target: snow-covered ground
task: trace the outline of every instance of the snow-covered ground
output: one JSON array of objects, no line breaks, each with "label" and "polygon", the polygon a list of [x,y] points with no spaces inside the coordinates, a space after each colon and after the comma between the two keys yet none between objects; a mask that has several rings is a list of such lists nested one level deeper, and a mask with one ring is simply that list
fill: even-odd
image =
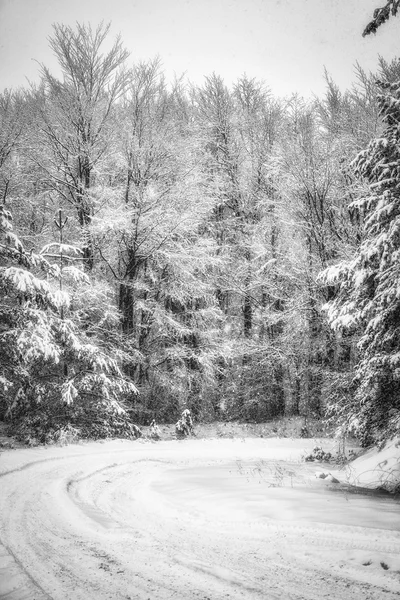
[{"label": "snow-covered ground", "polygon": [[[352,493],[351,488],[315,477],[316,471],[330,471],[328,466],[302,462],[300,458],[317,444],[330,451],[334,442],[328,440],[246,439],[170,441],[154,443],[121,441],[5,452],[0,455],[0,598],[11,600],[77,600],[132,599],[149,600],[289,599],[394,600],[400,591],[400,503],[393,496],[373,493]],[[368,451],[347,469],[333,473],[338,479],[367,486],[381,482],[383,473],[399,471],[400,449],[394,442],[380,453]]]},{"label": "snow-covered ground", "polygon": [[382,450],[371,449],[362,454],[359,458],[353,461],[337,474],[341,481],[346,481],[352,485],[374,489],[379,488],[383,488],[389,490],[400,489],[400,439],[394,439],[386,444]]}]

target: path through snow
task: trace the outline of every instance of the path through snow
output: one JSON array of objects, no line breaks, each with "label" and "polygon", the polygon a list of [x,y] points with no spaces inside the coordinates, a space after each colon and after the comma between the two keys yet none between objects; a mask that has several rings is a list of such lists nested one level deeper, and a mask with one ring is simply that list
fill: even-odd
[{"label": "path through snow", "polygon": [[[151,443],[115,441],[57,448],[42,448],[4,452],[0,457],[0,598],[11,600],[100,600],[107,599],[170,600],[268,599],[319,600],[325,598],[347,600],[394,600],[400,591],[400,504],[390,496],[353,494],[337,490],[337,486],[313,477],[320,465],[301,462],[301,456],[317,443],[311,440],[265,439],[229,440],[192,440]],[[332,442],[323,440],[324,449],[328,450]]]}]

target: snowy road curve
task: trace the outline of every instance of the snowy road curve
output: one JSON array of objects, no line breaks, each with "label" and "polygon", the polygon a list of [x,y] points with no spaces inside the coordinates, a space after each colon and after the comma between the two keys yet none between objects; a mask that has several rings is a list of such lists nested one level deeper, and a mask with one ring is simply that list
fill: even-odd
[{"label": "snowy road curve", "polygon": [[312,477],[314,466],[300,462],[301,453],[313,446],[313,440],[269,440],[217,440],[147,443],[123,441],[3,452],[0,457],[0,598],[10,600],[100,600],[107,599],[170,600],[231,600],[242,599],[320,600],[324,598],[347,600],[394,600],[400,591],[400,507],[384,497],[379,500],[330,492]]}]

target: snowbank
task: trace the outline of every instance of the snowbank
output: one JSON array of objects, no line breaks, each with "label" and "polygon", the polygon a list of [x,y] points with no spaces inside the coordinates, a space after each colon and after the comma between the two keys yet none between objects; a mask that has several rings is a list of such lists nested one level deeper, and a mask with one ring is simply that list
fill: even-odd
[{"label": "snowbank", "polygon": [[346,466],[343,478],[343,472],[339,472],[337,475],[340,480],[355,486],[373,489],[382,488],[391,491],[399,490],[400,486],[400,438],[396,438],[386,444],[382,450],[375,448],[369,450]]}]

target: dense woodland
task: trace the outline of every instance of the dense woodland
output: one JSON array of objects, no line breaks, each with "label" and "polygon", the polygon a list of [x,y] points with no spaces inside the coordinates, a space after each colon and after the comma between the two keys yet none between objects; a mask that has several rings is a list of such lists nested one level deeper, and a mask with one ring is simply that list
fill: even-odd
[{"label": "dense woodland", "polygon": [[61,69],[56,76],[42,64],[40,84],[0,94],[0,416],[23,436],[51,442],[67,430],[83,437],[136,436],[136,425],[174,421],[188,407],[196,419],[264,421],[284,414],[332,419],[341,432],[353,431],[365,446],[397,433],[400,425],[400,60],[381,61],[376,73],[366,73],[359,65],[352,89],[341,91],[327,72],[323,98],[277,98],[265,83],[243,76],[229,88],[218,74],[212,74],[198,87],[183,78],[167,82],[158,59],[133,65],[120,39],[112,40],[108,26],[56,25],[49,42]]}]

